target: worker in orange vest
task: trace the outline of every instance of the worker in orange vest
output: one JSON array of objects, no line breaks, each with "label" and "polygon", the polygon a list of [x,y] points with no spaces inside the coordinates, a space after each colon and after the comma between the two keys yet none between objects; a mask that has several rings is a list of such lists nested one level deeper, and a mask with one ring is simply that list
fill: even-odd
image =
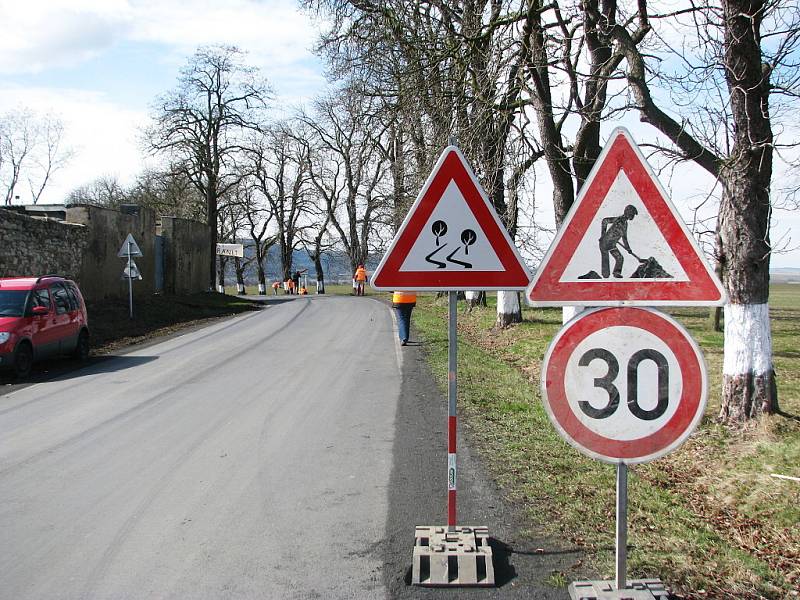
[{"label": "worker in orange vest", "polygon": [[356,295],[361,296],[365,295],[365,286],[367,279],[367,272],[363,264],[359,264],[356,270],[354,275],[354,279],[356,283]]},{"label": "worker in orange vest", "polygon": [[396,313],[398,325],[398,334],[403,346],[407,345],[409,337],[412,310],[416,303],[416,292],[394,291],[392,297],[392,305]]}]

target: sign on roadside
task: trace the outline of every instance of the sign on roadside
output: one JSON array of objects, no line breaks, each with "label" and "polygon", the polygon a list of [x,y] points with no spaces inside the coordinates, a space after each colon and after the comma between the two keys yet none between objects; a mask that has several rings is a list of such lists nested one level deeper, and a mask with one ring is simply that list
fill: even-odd
[{"label": "sign on roadside", "polygon": [[587,306],[632,305],[716,306],[724,304],[726,296],[722,285],[661,185],[652,169],[627,130],[618,127],[612,134],[564,221],[526,292],[529,303],[540,306],[583,305]]},{"label": "sign on roadside", "polygon": [[225,256],[237,257],[241,258],[244,257],[244,253],[243,244],[231,244],[217,243],[216,246],[216,255]]},{"label": "sign on roadside", "polygon": [[704,412],[708,390],[707,373],[702,355],[697,345],[685,329],[671,317],[653,310],[626,307],[598,309],[581,313],[559,331],[546,353],[542,367],[542,389],[545,407],[552,423],[565,440],[586,455],[605,462],[630,464],[651,461],[676,449],[692,434]]},{"label": "sign on roadside", "polygon": [[126,264],[122,276],[123,279],[132,279],[143,280],[138,266],[134,260],[130,260],[130,264]]},{"label": "sign on roadside", "polygon": [[378,290],[419,290],[442,291],[478,290],[522,290],[529,284],[530,276],[524,262],[466,160],[457,147],[449,146],[443,152],[373,275],[371,285]]},{"label": "sign on roadside", "polygon": [[129,233],[118,252],[117,256],[121,258],[134,257],[142,257],[143,254],[137,243],[131,234]]}]

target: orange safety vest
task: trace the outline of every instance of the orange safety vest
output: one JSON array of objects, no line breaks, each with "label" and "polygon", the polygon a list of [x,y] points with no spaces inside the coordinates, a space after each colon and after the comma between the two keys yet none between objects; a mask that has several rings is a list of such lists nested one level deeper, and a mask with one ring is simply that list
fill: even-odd
[{"label": "orange safety vest", "polygon": [[416,293],[414,292],[394,291],[392,297],[392,301],[393,305],[405,304],[409,304],[416,305]]},{"label": "orange safety vest", "polygon": [[361,267],[359,267],[356,271],[354,277],[356,281],[366,281],[367,277],[367,273],[365,268]]}]

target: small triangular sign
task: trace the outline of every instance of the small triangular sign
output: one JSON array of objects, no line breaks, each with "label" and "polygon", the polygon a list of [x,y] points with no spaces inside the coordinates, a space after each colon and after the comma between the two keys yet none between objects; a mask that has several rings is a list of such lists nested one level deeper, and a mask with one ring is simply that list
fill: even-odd
[{"label": "small triangular sign", "polygon": [[122,279],[136,279],[141,280],[142,278],[141,274],[137,265],[134,260],[131,260],[129,265],[126,264],[123,271]]},{"label": "small triangular sign", "polygon": [[129,242],[130,244],[130,256],[137,257],[144,256],[140,249],[138,245],[132,235],[133,234],[128,234],[120,249],[118,253],[118,257],[127,257],[129,250]]},{"label": "small triangular sign", "polygon": [[726,296],[722,285],[628,131],[617,127],[601,153],[526,291],[528,303],[539,306],[580,305],[593,306],[629,305],[715,306],[725,304]]},{"label": "small triangular sign", "polygon": [[530,276],[525,264],[466,160],[457,147],[449,146],[443,152],[370,280],[372,287],[378,290],[418,290],[441,291],[476,290],[523,290],[529,284]]}]

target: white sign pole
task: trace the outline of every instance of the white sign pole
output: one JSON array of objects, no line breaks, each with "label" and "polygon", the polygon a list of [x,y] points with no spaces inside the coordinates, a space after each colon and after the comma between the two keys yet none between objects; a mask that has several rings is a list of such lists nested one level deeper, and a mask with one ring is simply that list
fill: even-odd
[{"label": "white sign pole", "polygon": [[129,301],[129,317],[132,321],[133,317],[133,307],[132,284],[132,277],[133,273],[132,268],[131,241],[127,241],[127,246],[128,273]]},{"label": "white sign pole", "polygon": [[457,523],[456,514],[456,492],[457,484],[456,448],[457,416],[456,412],[457,402],[457,291],[449,291],[448,348],[449,365],[448,372],[448,532],[455,532]]}]

